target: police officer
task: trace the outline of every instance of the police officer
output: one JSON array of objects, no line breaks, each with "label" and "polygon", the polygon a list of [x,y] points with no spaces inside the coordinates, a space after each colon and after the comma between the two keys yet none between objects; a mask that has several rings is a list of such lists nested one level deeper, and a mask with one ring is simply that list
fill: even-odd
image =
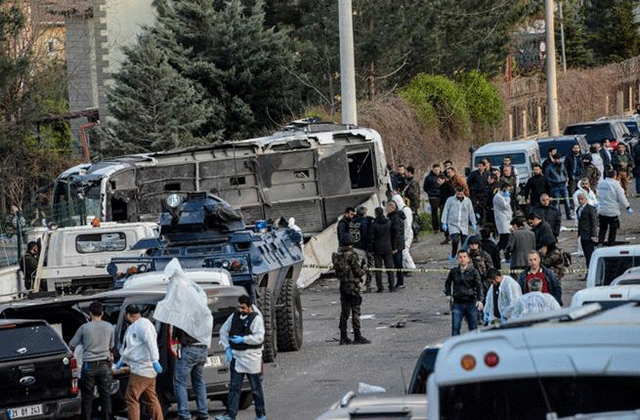
[{"label": "police officer", "polygon": [[[359,284],[365,272],[360,263],[360,259],[353,249],[354,241],[352,235],[348,233],[343,237],[338,251],[332,254],[332,261],[336,275],[340,282],[341,313],[339,325],[340,333],[340,344],[367,344],[371,342],[361,335],[360,316],[360,306],[362,301]],[[347,321],[351,313],[354,333],[354,338],[353,343],[349,338],[347,332]]]},{"label": "police officer", "polygon": [[238,297],[238,309],[226,321],[220,329],[220,342],[225,349],[227,360],[230,364],[231,375],[228,400],[226,413],[215,417],[215,420],[235,420],[238,410],[242,383],[245,373],[249,381],[252,392],[257,420],[266,420],[264,397],[261,381],[262,363],[262,354],[265,329],[262,315],[253,302],[251,297],[247,295]]}]

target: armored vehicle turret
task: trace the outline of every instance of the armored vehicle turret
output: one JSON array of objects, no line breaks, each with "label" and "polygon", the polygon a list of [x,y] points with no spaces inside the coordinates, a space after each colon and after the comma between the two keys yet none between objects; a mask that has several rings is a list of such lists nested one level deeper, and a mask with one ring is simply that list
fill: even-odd
[{"label": "armored vehicle turret", "polygon": [[302,314],[301,301],[296,281],[304,263],[300,234],[293,229],[279,227],[261,220],[251,227],[246,226],[239,211],[235,210],[225,201],[213,195],[202,193],[190,193],[185,196],[171,194],[165,201],[160,219],[161,237],[154,245],[142,240],[138,247],[149,250],[143,258],[114,258],[108,268],[114,277],[120,269],[134,266],[133,272],[161,270],[175,257],[179,260],[183,268],[218,268],[228,270],[234,284],[245,287],[248,293],[254,297],[263,316],[265,324],[264,360],[269,362],[274,359],[278,350],[285,351],[298,350],[302,344]]}]

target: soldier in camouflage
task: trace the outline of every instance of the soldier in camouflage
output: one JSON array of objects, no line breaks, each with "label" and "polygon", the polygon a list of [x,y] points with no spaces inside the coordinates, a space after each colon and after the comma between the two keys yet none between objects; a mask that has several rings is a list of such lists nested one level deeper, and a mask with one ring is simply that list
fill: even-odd
[{"label": "soldier in camouflage", "polygon": [[494,268],[492,258],[487,252],[482,249],[480,241],[480,237],[476,235],[472,235],[469,239],[468,243],[469,247],[468,253],[473,266],[479,272],[482,282],[485,296],[493,281],[487,277],[488,271]]},{"label": "soldier in camouflage", "polygon": [[[339,325],[340,333],[340,344],[367,344],[371,342],[361,335],[360,314],[360,307],[362,300],[360,293],[360,283],[365,272],[360,263],[360,259],[353,248],[354,240],[351,234],[347,233],[343,237],[338,250],[332,254],[332,261],[336,275],[340,282],[341,313]],[[347,332],[347,322],[350,314],[351,314],[354,333],[354,338],[353,343],[349,338]]]}]

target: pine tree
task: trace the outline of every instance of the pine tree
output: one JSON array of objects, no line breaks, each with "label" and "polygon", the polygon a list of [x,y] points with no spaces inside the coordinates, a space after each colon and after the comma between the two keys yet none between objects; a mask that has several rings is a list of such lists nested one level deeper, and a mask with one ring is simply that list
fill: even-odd
[{"label": "pine tree", "polygon": [[620,61],[635,56],[640,52],[638,40],[638,25],[634,18],[634,9],[640,4],[639,0],[592,0],[584,3],[585,23],[588,35],[588,45],[592,50],[596,64],[605,64]]},{"label": "pine tree", "polygon": [[158,11],[158,30],[173,38],[182,51],[168,59],[178,72],[201,86],[205,89],[205,99],[219,105],[214,110],[215,119],[211,119],[201,129],[205,135],[230,139],[238,139],[256,135],[267,129],[287,120],[301,109],[300,87],[294,75],[297,64],[293,43],[288,37],[286,32],[264,27],[264,3],[260,0],[248,11],[239,0],[156,0],[155,4]]},{"label": "pine tree", "polygon": [[[585,67],[594,66],[593,53],[588,47],[587,30],[584,21],[584,15],[581,13],[578,1],[566,1],[563,6],[563,19],[565,39],[565,55],[568,68]],[[560,22],[557,19],[556,38],[556,46],[560,55],[561,53],[560,49],[561,43],[561,33],[559,29]]]},{"label": "pine tree", "polygon": [[[108,92],[110,114],[116,119],[105,126],[109,150],[114,154],[151,152],[199,144],[205,142],[204,135],[199,136],[200,130],[210,119],[216,106],[220,110],[220,105],[203,100],[204,93],[201,87],[183,76],[170,64],[166,51],[160,48],[157,35],[145,29],[134,46],[124,49],[126,58],[119,72],[114,75],[115,84]],[[216,133],[207,133],[212,137],[216,137]],[[173,50],[179,50],[176,44]]]}]

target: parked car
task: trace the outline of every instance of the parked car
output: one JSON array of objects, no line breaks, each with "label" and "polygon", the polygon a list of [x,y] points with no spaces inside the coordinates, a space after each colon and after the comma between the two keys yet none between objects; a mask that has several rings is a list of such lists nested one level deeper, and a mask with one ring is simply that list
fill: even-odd
[{"label": "parked car", "polygon": [[373,394],[360,394],[350,391],[339,401],[334,404],[331,408],[315,420],[350,420],[354,418],[371,419],[414,419],[419,420],[426,419],[426,410],[427,404],[426,387],[427,379],[433,371],[437,355],[442,344],[437,344],[424,347],[415,366],[410,383],[405,395],[401,396],[392,396],[385,393]]},{"label": "parked car", "polygon": [[597,248],[592,255],[588,269],[585,288],[590,288],[598,286],[605,286],[609,285],[617,278],[631,268],[640,266],[640,245],[621,245],[615,246]]},{"label": "parked car", "polygon": [[592,303],[596,303],[600,304],[602,308],[610,308],[626,304],[632,301],[640,301],[640,285],[618,285],[604,286],[585,289],[580,290],[573,295],[571,303],[571,307],[578,307]]},{"label": "parked car", "polygon": [[640,285],[640,267],[635,267],[627,269],[622,275],[615,278],[611,283],[612,286],[617,285]]},{"label": "parked car", "polygon": [[547,158],[549,149],[555,147],[557,151],[562,157],[562,161],[564,162],[565,157],[571,154],[573,146],[576,144],[580,145],[581,154],[585,154],[589,152],[589,146],[584,135],[566,135],[568,136],[546,137],[535,139],[538,144],[541,158],[543,161]]},{"label": "parked car", "polygon": [[0,419],[56,419],[76,416],[80,414],[81,406],[78,385],[78,366],[72,352],[53,327],[43,320],[4,319],[0,321],[0,379],[2,394],[0,401]]},{"label": "parked car", "polygon": [[633,153],[633,148],[640,140],[640,115],[636,114],[630,115],[614,116],[602,117],[598,120],[605,120],[620,121],[626,126],[630,133],[631,137],[628,143],[630,153]]},{"label": "parked car", "polygon": [[[124,315],[127,307],[135,304],[140,308],[142,316],[148,317],[154,324],[158,333],[158,345],[163,373],[158,376],[156,385],[158,396],[165,411],[174,401],[172,376],[177,356],[178,343],[172,340],[172,327],[153,319],[153,314],[157,303],[165,297],[167,289],[167,285],[160,280],[156,283],[150,282],[146,285],[104,292],[90,296],[71,295],[54,298],[44,298],[11,302],[0,305],[0,318],[8,318],[45,319],[55,327],[66,342],[70,340],[79,326],[89,321],[88,306],[95,300],[101,301],[105,309],[104,319],[115,325],[116,360],[123,340],[127,325]],[[208,303],[214,318],[214,325],[210,347],[204,369],[204,378],[208,398],[226,403],[228,394],[229,367],[226,362],[224,350],[219,343],[219,329],[236,307],[238,297],[246,292],[242,286],[224,286],[201,284],[208,298]],[[125,408],[124,395],[128,379],[128,371],[115,376],[112,388],[114,412]],[[249,384],[247,380],[243,383],[240,405],[242,409],[249,407],[253,401]],[[190,399],[195,399],[192,390],[188,389]],[[156,272],[160,277],[163,272]]]},{"label": "parked car", "polygon": [[613,147],[617,147],[617,144],[621,142],[628,143],[632,136],[627,127],[622,121],[616,120],[597,120],[599,121],[582,122],[570,125],[564,129],[564,134],[568,135],[583,134],[590,145],[596,142],[601,142],[605,139],[610,139]]}]

